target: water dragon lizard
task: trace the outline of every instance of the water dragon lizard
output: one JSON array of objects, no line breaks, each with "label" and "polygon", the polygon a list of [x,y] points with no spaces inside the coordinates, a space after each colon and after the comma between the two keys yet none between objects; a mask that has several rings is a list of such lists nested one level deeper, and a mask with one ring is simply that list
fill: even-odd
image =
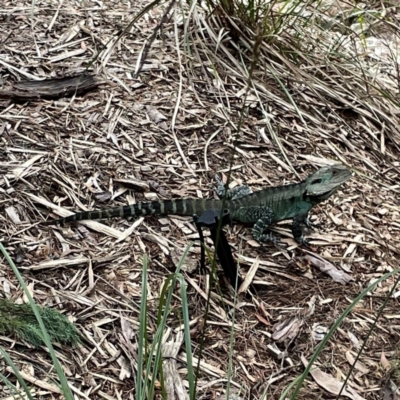
[{"label": "water dragon lizard", "polygon": [[317,204],[328,199],[343,184],[351,178],[352,174],[350,170],[341,164],[335,164],[322,167],[310,175],[300,183],[262,189],[253,193],[248,186],[240,186],[226,190],[222,181],[217,177],[217,193],[220,199],[196,199],[192,198],[143,202],[131,205],[106,209],[80,212],[64,218],[44,222],[45,225],[63,224],[69,222],[84,220],[93,220],[116,217],[124,217],[144,215],[176,215],[187,216],[200,215],[206,210],[215,210],[228,209],[233,221],[245,224],[253,224],[252,230],[253,238],[260,242],[267,241],[278,242],[277,238],[270,233],[264,233],[271,224],[284,220],[293,219],[292,232],[297,243],[305,244],[309,243],[303,236],[301,225],[304,224],[309,227],[313,225],[308,218],[309,211]]}]

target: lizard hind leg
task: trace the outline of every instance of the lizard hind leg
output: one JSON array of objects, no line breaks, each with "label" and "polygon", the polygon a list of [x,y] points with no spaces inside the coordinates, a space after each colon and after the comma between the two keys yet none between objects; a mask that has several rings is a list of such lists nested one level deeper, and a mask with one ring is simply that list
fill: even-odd
[{"label": "lizard hind leg", "polygon": [[273,216],[273,211],[269,209],[265,209],[263,214],[256,222],[253,226],[252,230],[253,238],[259,242],[270,242],[274,244],[279,243],[280,239],[272,234],[272,232],[264,233],[272,222]]},{"label": "lizard hind leg", "polygon": [[241,198],[250,194],[252,194],[252,192],[251,188],[246,185],[240,186],[235,187],[231,189],[226,189],[224,184],[222,180],[220,179],[218,175],[217,176],[216,174],[215,179],[217,183],[216,190],[217,195],[221,199],[226,196],[226,199],[230,199],[233,200]]}]

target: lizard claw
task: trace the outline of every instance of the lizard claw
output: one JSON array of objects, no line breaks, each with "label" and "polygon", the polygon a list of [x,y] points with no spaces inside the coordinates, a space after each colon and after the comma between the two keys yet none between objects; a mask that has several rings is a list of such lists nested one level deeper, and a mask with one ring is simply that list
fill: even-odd
[{"label": "lizard claw", "polygon": [[307,218],[305,222],[306,227],[313,230],[320,228],[320,224],[315,224],[312,222]]},{"label": "lizard claw", "polygon": [[305,238],[302,236],[294,239],[299,243],[299,244],[309,248],[311,247],[310,244],[310,240]]},{"label": "lizard claw", "polygon": [[223,184],[222,180],[218,174],[215,174],[214,179],[217,183],[218,184],[222,184],[223,186]]},{"label": "lizard claw", "polygon": [[276,236],[270,235],[269,236],[269,240],[272,244],[277,245],[281,242],[281,238]]}]

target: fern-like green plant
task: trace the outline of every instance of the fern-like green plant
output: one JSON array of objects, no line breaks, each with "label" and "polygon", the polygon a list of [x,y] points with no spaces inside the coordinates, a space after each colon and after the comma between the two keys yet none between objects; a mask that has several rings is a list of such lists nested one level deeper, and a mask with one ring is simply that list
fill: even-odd
[{"label": "fern-like green plant", "polygon": [[[16,304],[7,299],[0,299],[0,333],[7,335],[14,335],[30,343],[35,346],[39,346],[44,344],[42,331],[38,323],[34,312],[29,304]],[[74,344],[78,343],[80,339],[79,333],[63,314],[51,308],[38,307],[39,312],[52,342],[56,342]]]}]

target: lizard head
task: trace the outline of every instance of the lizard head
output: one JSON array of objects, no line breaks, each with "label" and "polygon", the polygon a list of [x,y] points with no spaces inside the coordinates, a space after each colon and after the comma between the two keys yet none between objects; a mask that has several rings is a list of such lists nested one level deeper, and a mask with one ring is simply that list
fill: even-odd
[{"label": "lizard head", "polygon": [[306,179],[306,194],[309,196],[317,197],[319,202],[328,199],[340,186],[351,178],[352,173],[349,169],[344,166],[340,164],[335,164],[330,166],[325,166],[321,168],[311,175]]}]

